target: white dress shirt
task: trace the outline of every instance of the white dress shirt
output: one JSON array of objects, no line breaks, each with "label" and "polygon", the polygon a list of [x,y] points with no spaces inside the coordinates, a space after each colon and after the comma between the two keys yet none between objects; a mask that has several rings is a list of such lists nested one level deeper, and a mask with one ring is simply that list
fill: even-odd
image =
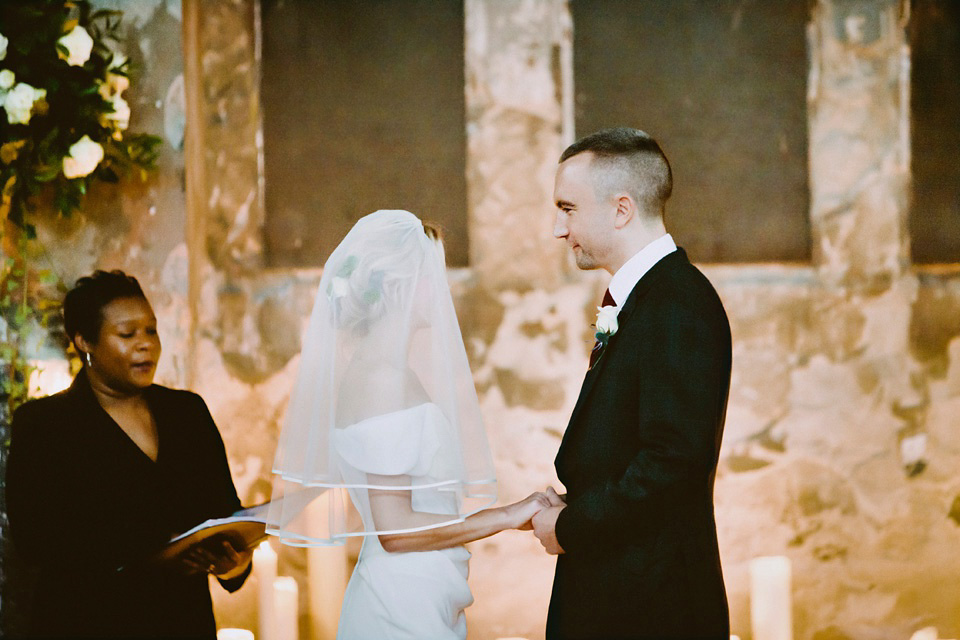
[{"label": "white dress shirt", "polygon": [[677,247],[671,235],[665,234],[656,240],[652,241],[632,257],[613,275],[608,288],[619,311],[633,289],[639,281],[655,264],[668,255],[676,251]]}]

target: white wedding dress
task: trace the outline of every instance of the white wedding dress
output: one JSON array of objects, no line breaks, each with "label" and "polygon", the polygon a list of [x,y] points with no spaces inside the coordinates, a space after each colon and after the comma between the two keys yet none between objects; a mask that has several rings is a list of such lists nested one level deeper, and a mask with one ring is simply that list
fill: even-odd
[{"label": "white wedding dress", "polygon": [[[377,536],[411,533],[456,524],[497,502],[495,470],[447,277],[443,246],[410,211],[382,210],[360,218],[326,261],[302,347],[299,371],[291,395],[272,470],[276,476],[265,529],[285,545],[310,547],[344,543],[348,537],[363,536],[364,544],[346,593],[338,629],[339,640],[462,640],[466,638],[465,608],[474,602],[467,581],[469,554],[464,546],[436,551],[387,553]],[[360,517],[347,517],[347,495]],[[379,498],[377,516],[371,511],[370,494]]]},{"label": "white wedding dress", "polygon": [[[464,610],[474,601],[467,582],[470,553],[462,546],[436,551],[390,553],[383,549],[376,535],[365,536],[359,559],[345,594],[337,636],[338,640],[462,640],[467,637]],[[412,486],[424,487],[412,491],[411,500],[415,511],[458,516],[460,506],[457,492],[435,480],[442,475],[443,460],[449,452],[444,434],[449,432],[448,422],[436,403],[424,404],[366,419],[336,431],[333,440],[342,465],[341,472],[346,480],[356,485],[367,484],[366,474],[409,476]],[[349,496],[364,520],[365,529],[374,530],[367,488],[349,488]]]}]

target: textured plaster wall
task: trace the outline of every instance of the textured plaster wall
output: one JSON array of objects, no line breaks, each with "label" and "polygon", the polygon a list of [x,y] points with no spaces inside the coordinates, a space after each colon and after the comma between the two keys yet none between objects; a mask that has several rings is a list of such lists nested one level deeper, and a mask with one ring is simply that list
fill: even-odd
[{"label": "textured plaster wall", "polygon": [[[818,0],[811,15],[808,107],[813,261],[810,265],[704,266],[726,304],[734,337],[733,384],[716,491],[717,517],[734,632],[749,639],[748,561],[757,555],[786,554],[793,561],[795,637],[815,640],[904,638],[920,626],[936,625],[946,637],[960,635],[960,476],[960,437],[960,268],[911,269],[905,218],[909,189],[906,6],[885,0]],[[119,266],[140,275],[159,314],[165,349],[159,380],[176,386],[190,383],[207,401],[224,435],[237,488],[246,504],[267,498],[273,451],[299,360],[300,334],[312,306],[319,270],[264,270],[261,230],[263,219],[256,7],[251,0],[204,0],[201,21],[207,215],[188,223],[206,239],[199,251],[187,250],[182,155],[177,139],[180,12],[169,2],[143,0],[123,6],[135,19],[128,46],[143,61],[145,81],[135,86],[134,126],[168,132],[162,168],[150,182],[103,193],[82,217],[41,229],[52,258],[67,281],[97,266]],[[556,481],[552,463],[586,367],[593,310],[607,281],[603,274],[576,272],[563,245],[551,238],[551,188],[556,156],[570,137],[569,18],[564,0],[466,1],[466,76],[471,268],[451,272],[451,284],[496,460],[502,501],[512,501]],[[472,638],[541,637],[554,564],[530,535],[509,533],[472,544],[471,585],[477,601],[468,613]],[[255,628],[253,584],[230,597],[214,590],[220,623]],[[284,549],[280,572],[297,575],[307,610],[306,556]],[[200,269],[199,288],[188,288],[188,269]],[[186,357],[192,331],[196,349]]]},{"label": "textured plaster wall", "polygon": [[139,278],[155,308],[166,351],[158,372],[159,379],[171,384],[182,384],[185,374],[185,362],[179,345],[183,338],[186,283],[180,273],[186,259],[183,243],[185,218],[183,133],[184,123],[180,3],[167,0],[100,1],[93,3],[98,7],[124,10],[126,33],[120,48],[131,60],[134,80],[125,95],[132,109],[130,130],[158,134],[164,138],[157,168],[144,183],[134,176],[117,185],[97,184],[86,198],[82,211],[66,219],[57,219],[45,211],[37,211],[38,233],[44,252],[40,268],[51,268],[67,284],[96,268],[119,268],[134,274]]}]

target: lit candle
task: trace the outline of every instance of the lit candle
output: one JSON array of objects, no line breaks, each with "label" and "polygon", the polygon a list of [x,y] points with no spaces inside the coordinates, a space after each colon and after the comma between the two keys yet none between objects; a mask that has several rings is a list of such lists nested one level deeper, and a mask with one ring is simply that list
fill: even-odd
[{"label": "lit candle", "polygon": [[274,581],[277,576],[278,557],[268,542],[264,540],[254,551],[254,574],[257,580],[258,590],[258,630],[260,640],[274,640],[275,619],[274,596]]},{"label": "lit candle", "polygon": [[254,640],[254,635],[252,631],[234,628],[224,628],[217,631],[217,640]]},{"label": "lit candle", "polygon": [[[345,545],[311,547],[307,550],[309,611],[314,640],[332,640],[336,638],[339,616],[348,579],[348,564]],[[311,535],[317,538],[329,538],[329,522],[331,515],[330,494],[326,493],[313,500],[307,508]]]},{"label": "lit candle", "polygon": [[791,581],[791,569],[790,560],[784,556],[767,556],[756,558],[750,562],[751,596],[750,604],[752,635],[753,640],[792,640]]},{"label": "lit candle", "polygon": [[282,576],[274,579],[274,586],[275,640],[298,640],[299,636],[298,621],[298,601],[299,597],[297,584],[294,578],[287,576]]}]

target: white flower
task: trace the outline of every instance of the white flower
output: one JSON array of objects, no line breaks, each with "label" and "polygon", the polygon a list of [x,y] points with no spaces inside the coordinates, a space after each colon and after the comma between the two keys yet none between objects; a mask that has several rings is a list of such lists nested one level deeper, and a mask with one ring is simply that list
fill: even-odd
[{"label": "white flower", "polygon": [[118,130],[126,130],[129,125],[131,110],[124,98],[118,94],[113,97],[111,101],[114,111],[111,113],[106,113],[102,114],[101,124],[108,126],[112,122]]},{"label": "white flower", "polygon": [[81,139],[70,147],[68,156],[63,158],[63,174],[69,179],[86,176],[93,171],[104,157],[104,151],[101,145],[84,135]]},{"label": "white flower", "polygon": [[126,75],[114,74],[108,74],[108,82],[114,94],[120,94],[128,88],[129,88],[129,79]]},{"label": "white flower", "polygon": [[117,69],[123,66],[127,61],[127,57],[120,53],[114,53],[111,62],[109,66],[109,70]]},{"label": "white flower", "polygon": [[334,298],[338,298],[346,296],[349,292],[349,284],[346,278],[343,278],[338,276],[333,278],[332,283],[332,294]]},{"label": "white flower", "polygon": [[28,124],[30,120],[34,103],[38,100],[45,98],[46,94],[46,89],[37,89],[26,83],[21,82],[15,85],[5,96],[3,106],[7,113],[8,124]]},{"label": "white flower", "polygon": [[99,82],[99,93],[104,100],[111,101],[129,87],[129,79],[125,76],[118,74],[108,73],[105,80]]},{"label": "white flower", "polygon": [[69,33],[61,37],[57,42],[68,50],[68,55],[66,56],[58,50],[58,55],[67,61],[69,65],[76,66],[81,66],[89,60],[92,50],[94,44],[93,40],[84,28],[78,25],[72,29]]},{"label": "white flower", "polygon": [[0,33],[0,60],[5,59],[7,53],[8,43],[8,39]]},{"label": "white flower", "polygon": [[0,90],[6,91],[10,89],[14,85],[15,81],[15,76],[14,72],[8,69],[0,70]]},{"label": "white flower", "polygon": [[604,334],[608,337],[614,335],[618,329],[618,323],[617,319],[618,311],[618,307],[614,306],[606,306],[602,307],[598,307],[598,313],[596,323],[597,334]]}]

